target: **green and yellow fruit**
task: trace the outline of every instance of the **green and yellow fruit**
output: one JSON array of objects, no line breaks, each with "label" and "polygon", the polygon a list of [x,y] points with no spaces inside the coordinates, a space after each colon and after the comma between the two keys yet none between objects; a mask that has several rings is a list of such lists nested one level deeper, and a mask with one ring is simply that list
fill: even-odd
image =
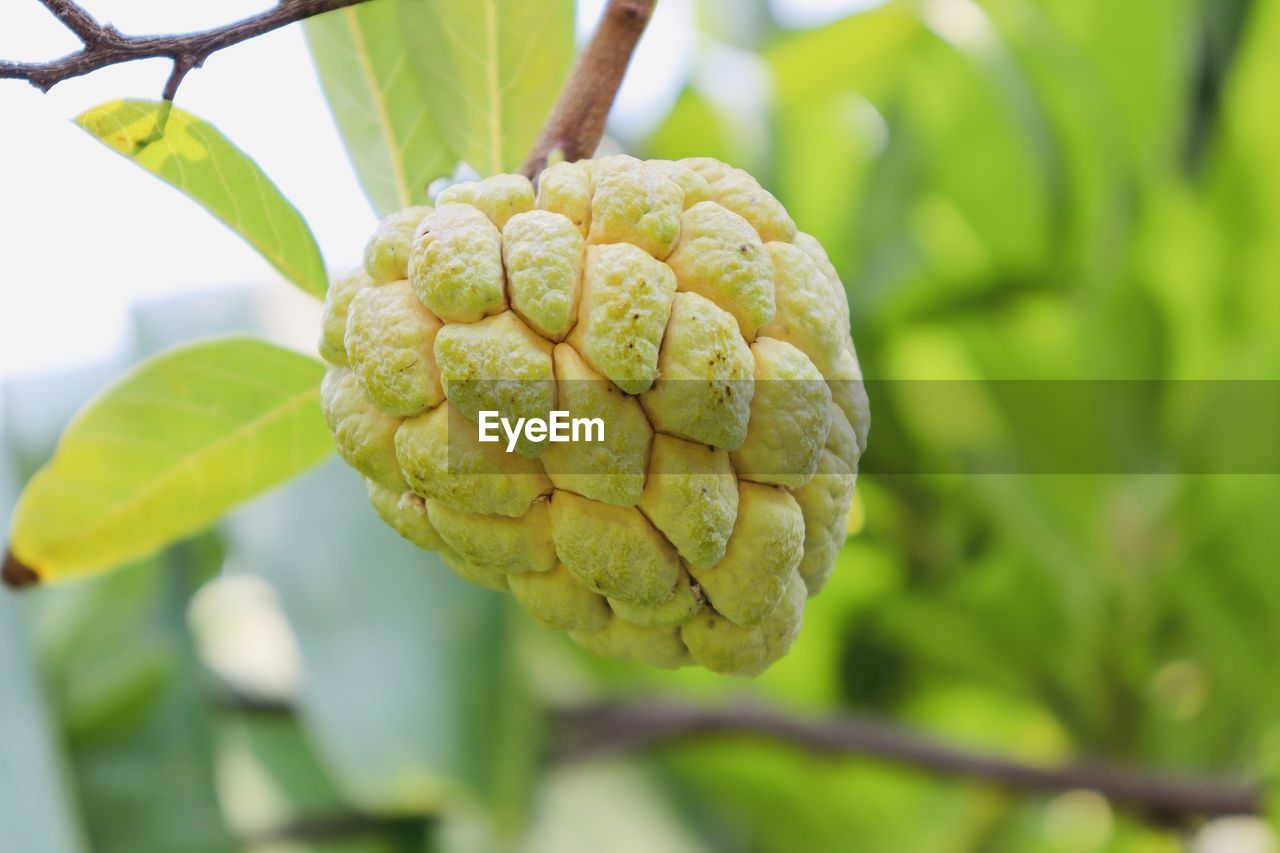
[{"label": "green and yellow fruit", "polygon": [[[370,501],[389,526],[472,582],[510,592],[534,618],[598,654],[666,667],[698,664],[718,672],[755,676],[786,653],[799,633],[805,602],[827,581],[844,537],[869,422],[843,286],[819,242],[798,230],[781,204],[747,173],[706,157],[677,162],[614,157],[551,166],[535,187],[521,176],[502,175],[445,189],[433,207],[412,207],[386,218],[368,244],[364,268],[334,283],[324,312],[321,353],[333,366],[322,391],[325,414],[341,456],[368,480]],[[486,410],[511,420],[545,418],[555,409],[604,423],[602,441],[548,444],[526,434],[510,443],[481,441],[478,418]]]}]

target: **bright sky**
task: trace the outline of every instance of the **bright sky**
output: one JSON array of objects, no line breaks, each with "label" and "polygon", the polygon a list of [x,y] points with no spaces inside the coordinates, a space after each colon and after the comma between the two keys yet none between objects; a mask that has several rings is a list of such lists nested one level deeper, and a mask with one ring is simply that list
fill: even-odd
[{"label": "bright sky", "polygon": [[[119,66],[61,84],[46,95],[18,81],[0,81],[0,276],[0,375],[27,374],[88,362],[116,352],[127,340],[129,306],[140,300],[229,285],[277,280],[275,272],[251,249],[190,200],[90,139],[69,120],[87,107],[122,96],[156,98],[168,70],[167,61]],[[213,123],[257,161],[307,218],[333,271],[354,265],[375,220],[351,170],[311,66],[301,29],[294,26],[220,52],[184,82],[178,104]],[[638,132],[661,117],[695,66],[695,0],[662,0],[614,111],[619,128]],[[217,4],[175,3],[170,0],[82,0],[99,20],[109,21],[125,32],[178,32],[213,26],[262,10],[264,0],[221,0]],[[77,43],[36,0],[5,0],[0,16],[0,58],[36,60],[52,58],[74,49]],[[872,4],[866,0],[770,0],[777,14],[788,25],[808,27]],[[605,0],[580,0],[580,32],[588,33]]]}]

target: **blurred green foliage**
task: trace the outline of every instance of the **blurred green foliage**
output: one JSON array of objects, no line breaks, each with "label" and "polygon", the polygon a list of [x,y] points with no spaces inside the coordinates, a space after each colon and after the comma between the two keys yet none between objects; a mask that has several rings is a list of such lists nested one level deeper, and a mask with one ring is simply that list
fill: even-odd
[{"label": "blurred green foliage", "polygon": [[[512,615],[493,594],[461,584],[377,523],[352,476],[330,466],[238,513],[221,529],[107,578],[0,600],[0,848],[47,850],[490,850],[507,841],[529,851],[1173,851],[1197,828],[1157,826],[1085,796],[1030,797],[857,760],[830,760],[742,737],[680,742],[635,758],[552,766],[540,709],[592,698],[666,694],[706,700],[767,701],[809,713],[850,709],[892,717],[960,743],[1029,762],[1097,755],[1167,769],[1271,779],[1280,756],[1280,484],[1275,476],[863,476],[858,487],[868,524],[845,548],[831,586],[812,602],[794,652],[752,684],[694,672],[663,673],[592,659]],[[850,293],[854,335],[867,375],[873,379],[1273,378],[1280,364],[1280,32],[1278,0],[938,0],[888,3],[810,31],[783,31],[760,2],[705,2],[699,70],[658,128],[623,145],[641,156],[717,156],[754,171],[829,250]],[[218,705],[234,669],[202,669],[186,615],[192,592],[217,574],[269,580],[296,641],[302,680],[284,693],[297,715]],[[7,385],[0,495],[30,474],[75,406],[102,381],[97,373]],[[892,464],[947,449],[964,419],[919,411],[906,384],[885,384],[874,402],[870,457]],[[175,327],[193,335],[252,328],[252,296],[235,294],[139,310],[138,356]],[[758,108],[716,88],[726,56],[767,71],[772,97]],[[1133,422],[1167,425],[1166,401],[1157,392],[1134,399]],[[1018,418],[1019,439],[1032,447],[1064,423]],[[362,35],[408,51],[393,26],[368,26]],[[1085,448],[1107,459],[1131,450],[1134,436],[1116,433],[1113,447]],[[352,152],[363,176],[396,159]],[[1019,415],[994,398],[989,416],[1006,425]],[[369,186],[374,200],[397,199],[401,185]],[[358,115],[343,124],[349,146],[361,137]]]}]

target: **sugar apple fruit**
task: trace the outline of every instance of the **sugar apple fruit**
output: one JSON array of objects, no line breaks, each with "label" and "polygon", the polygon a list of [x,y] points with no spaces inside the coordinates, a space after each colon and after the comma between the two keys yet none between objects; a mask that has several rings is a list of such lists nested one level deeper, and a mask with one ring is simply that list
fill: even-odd
[{"label": "sugar apple fruit", "polygon": [[[384,219],[367,245],[364,266],[332,284],[324,311],[321,353],[332,366],[322,388],[323,411],[342,457],[366,478],[370,501],[387,524],[469,581],[512,593],[534,618],[598,654],[670,668],[695,663],[718,672],[754,676],[786,653],[799,632],[806,599],[823,588],[842,542],[869,422],[844,289],[822,246],[796,227],[782,205],[749,174],[712,159],[649,161],[613,156],[549,167],[535,186],[519,175],[502,175],[449,187],[431,207],[411,207]],[[604,434],[597,442],[539,443],[531,430],[507,443],[480,441],[481,412],[532,420],[557,409],[600,419]]]}]

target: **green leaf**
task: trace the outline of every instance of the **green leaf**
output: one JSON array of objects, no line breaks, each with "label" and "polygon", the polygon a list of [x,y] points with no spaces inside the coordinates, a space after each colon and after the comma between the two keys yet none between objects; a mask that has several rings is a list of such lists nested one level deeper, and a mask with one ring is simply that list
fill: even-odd
[{"label": "green leaf", "polygon": [[783,38],[767,52],[766,57],[773,75],[776,99],[786,105],[809,98],[825,98],[833,91],[855,91],[873,100],[900,77],[910,55],[925,33],[914,6],[904,2],[891,2],[868,11],[852,15],[826,26]]},{"label": "green leaf", "polygon": [[384,0],[335,11],[304,22],[311,52],[333,114],[366,194],[380,216],[426,200],[429,182],[452,171],[456,161],[443,142],[427,104],[427,84],[425,76],[411,60],[409,44],[401,20],[401,0]]},{"label": "green leaf", "polygon": [[427,78],[427,104],[443,136],[455,154],[482,174],[495,174],[518,169],[552,107],[569,68],[574,52],[574,3],[570,0],[544,0],[535,4],[522,0],[405,0],[402,4],[404,27],[414,49],[412,55]]},{"label": "green leaf", "polygon": [[311,294],[322,298],[327,288],[327,276],[319,248],[304,218],[246,153],[239,149],[212,125],[167,103],[138,100],[117,100],[94,107],[78,116],[75,122],[98,140],[194,199],[248,242],[289,281]]},{"label": "green leaf", "polygon": [[683,91],[660,126],[650,135],[645,148],[645,156],[657,159],[681,159],[687,157],[713,157],[727,163],[742,163],[750,157],[741,134],[735,134],[713,102],[691,86]]},{"label": "green leaf", "polygon": [[[1130,146],[1133,171],[1140,175],[1158,175],[1178,165],[1186,120],[1193,117],[1186,100],[1196,84],[1197,64],[1188,56],[1195,26],[1209,14],[1208,9],[1188,0],[1136,0],[1122,6],[1102,0],[1081,0],[1077,2],[1050,2],[1044,7],[1056,30],[1071,42],[1086,62],[1096,89],[1103,90],[1114,121]],[[1206,7],[1228,5],[1214,2]]]},{"label": "green leaf", "polygon": [[238,503],[314,465],[332,450],[319,405],[319,381],[325,369],[318,361],[255,339],[238,337],[206,341],[171,350],[145,362],[86,406],[67,428],[50,463],[33,478],[16,507],[10,546],[17,558],[33,568],[44,581],[58,580],[112,567],[202,529]]},{"label": "green leaf", "polygon": [[[142,850],[180,850],[195,853],[222,853],[233,848],[224,826],[215,787],[214,709],[209,701],[209,687],[186,623],[187,606],[196,587],[221,568],[221,552],[212,535],[190,547],[186,544],[90,582],[42,589],[43,606],[37,616],[44,676],[53,685],[64,728],[70,766],[91,850],[97,853],[125,853]],[[131,658],[156,659],[164,664],[157,677],[140,679],[115,664]]]},{"label": "green leaf", "polygon": [[508,598],[461,581],[435,555],[408,544],[383,524],[366,501],[364,484],[357,474],[336,460],[232,517],[230,526],[235,564],[265,575],[279,594],[286,616],[297,637],[306,675],[298,701],[317,750],[348,798],[362,809],[381,814],[429,815],[453,807],[482,806],[496,826],[510,828],[521,819],[535,757],[543,747],[538,726],[539,710],[527,692],[516,662]]}]

